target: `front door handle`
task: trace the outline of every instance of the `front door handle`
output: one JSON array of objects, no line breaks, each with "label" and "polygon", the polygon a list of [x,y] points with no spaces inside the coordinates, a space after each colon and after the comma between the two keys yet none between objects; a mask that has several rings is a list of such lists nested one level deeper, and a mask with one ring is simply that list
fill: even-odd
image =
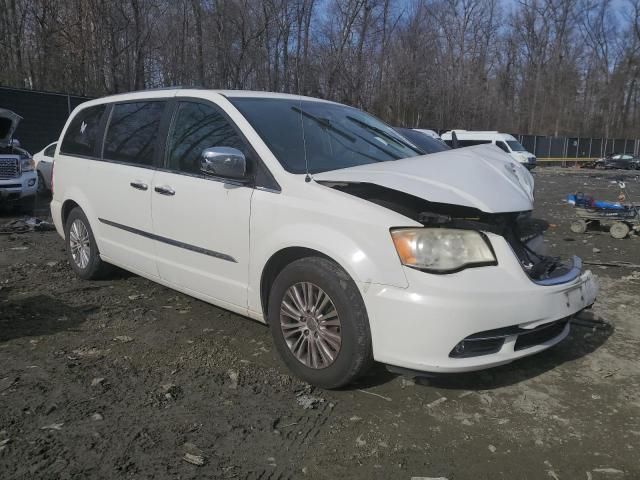
[{"label": "front door handle", "polygon": [[157,193],[168,196],[172,196],[175,195],[175,191],[169,186],[165,185],[161,186],[156,186],[154,189]]},{"label": "front door handle", "polygon": [[148,190],[148,185],[139,180],[136,180],[132,182],[131,181],[130,186],[136,189],[145,191]]}]

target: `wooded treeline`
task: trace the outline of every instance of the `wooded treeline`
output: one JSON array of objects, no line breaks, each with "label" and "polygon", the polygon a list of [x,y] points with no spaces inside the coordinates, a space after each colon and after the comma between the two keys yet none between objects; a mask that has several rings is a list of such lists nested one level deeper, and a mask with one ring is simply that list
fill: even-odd
[{"label": "wooded treeline", "polygon": [[433,128],[496,129],[515,133],[631,137],[640,137],[640,0],[166,0],[0,0],[0,45],[3,51],[0,85],[95,96],[138,89],[178,85],[199,85],[211,88],[253,89],[299,93],[331,99],[363,108],[396,125]]}]

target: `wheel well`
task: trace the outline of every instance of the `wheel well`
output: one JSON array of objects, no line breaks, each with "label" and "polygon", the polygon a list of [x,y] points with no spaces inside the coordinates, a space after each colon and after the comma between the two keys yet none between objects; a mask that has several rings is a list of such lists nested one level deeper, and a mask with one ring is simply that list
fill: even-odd
[{"label": "wheel well", "polygon": [[62,204],[61,215],[63,230],[66,223],[67,219],[70,213],[75,207],[79,207],[79,206],[75,201],[71,200],[67,200]]},{"label": "wheel well", "polygon": [[276,252],[267,262],[262,273],[260,287],[260,292],[261,304],[265,321],[268,322],[268,302],[270,290],[274,280],[283,269],[289,264],[296,260],[307,257],[322,257],[334,261],[334,260],[319,251],[302,247],[289,247]]}]

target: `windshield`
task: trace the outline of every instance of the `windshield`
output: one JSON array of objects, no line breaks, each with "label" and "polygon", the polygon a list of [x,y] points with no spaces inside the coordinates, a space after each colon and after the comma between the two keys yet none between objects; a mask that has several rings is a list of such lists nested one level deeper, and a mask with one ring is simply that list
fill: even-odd
[{"label": "windshield", "polygon": [[526,149],[517,141],[513,140],[505,142],[508,144],[512,151],[519,152],[526,152]]},{"label": "windshield", "polygon": [[450,150],[450,147],[446,145],[443,141],[439,140],[419,131],[406,128],[397,127],[396,130],[402,135],[408,139],[427,154],[437,153],[443,151]]},{"label": "windshield", "polygon": [[286,170],[292,173],[303,173],[307,171],[305,159],[310,173],[317,173],[337,169],[422,155],[423,151],[383,122],[355,108],[325,102],[305,100],[274,98],[255,98],[240,97],[229,99],[249,122]]}]

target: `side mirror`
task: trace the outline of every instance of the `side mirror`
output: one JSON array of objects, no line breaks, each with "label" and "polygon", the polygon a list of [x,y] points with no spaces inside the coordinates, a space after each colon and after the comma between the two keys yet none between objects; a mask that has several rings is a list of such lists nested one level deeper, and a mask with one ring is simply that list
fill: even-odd
[{"label": "side mirror", "polygon": [[200,169],[204,174],[235,179],[243,179],[246,175],[246,159],[243,153],[237,149],[229,147],[212,147],[202,151],[200,163]]},{"label": "side mirror", "polygon": [[14,138],[13,137],[10,141],[10,146],[14,148],[20,148],[21,146],[21,144],[18,139]]}]

